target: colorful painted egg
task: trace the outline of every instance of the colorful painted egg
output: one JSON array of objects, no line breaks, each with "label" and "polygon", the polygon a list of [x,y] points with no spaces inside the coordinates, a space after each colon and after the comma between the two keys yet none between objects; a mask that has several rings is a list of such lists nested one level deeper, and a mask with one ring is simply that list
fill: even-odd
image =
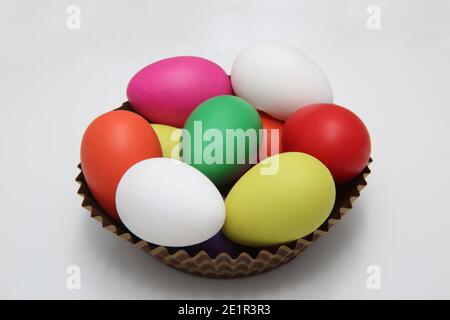
[{"label": "colorful painted egg", "polygon": [[179,159],[180,140],[182,131],[181,129],[165,125],[157,124],[151,124],[158,137],[162,149],[163,157],[177,159]]},{"label": "colorful painted egg", "polygon": [[333,179],[328,169],[318,160],[307,154],[295,152],[289,152],[276,155],[266,159],[252,168],[238,180],[227,196],[225,202],[227,212],[226,219],[223,229],[224,234],[233,241],[243,245],[258,247],[267,247],[285,243],[299,239],[309,234],[318,228],[328,217],[333,207],[335,199],[335,187]]},{"label": "colorful painted egg", "polygon": [[225,217],[225,208],[223,198],[212,182],[198,170],[178,160],[165,158],[154,158],[141,161],[130,168],[123,176],[117,188],[116,199],[117,209],[121,220],[128,229],[140,238],[154,244],[177,247],[194,245],[210,239],[222,228]]},{"label": "colorful painted egg", "polygon": [[236,94],[250,102],[255,107],[282,121],[289,115],[301,107],[314,103],[333,103],[332,89],[325,75],[317,65],[311,59],[298,49],[275,42],[260,42],[242,51],[234,61],[231,73],[231,77],[233,88]]},{"label": "colorful painted egg", "polygon": [[229,77],[222,68],[213,62],[203,58],[190,56],[182,56],[164,59],[151,64],[138,72],[131,80],[128,85],[127,94],[130,103],[137,112],[152,122],[169,125],[182,128],[189,114],[202,102],[214,96],[231,94],[232,90]]},{"label": "colorful painted egg", "polygon": [[115,204],[115,195],[117,186],[122,175],[132,166],[139,161],[150,158],[162,156],[161,147],[155,132],[145,119],[135,113],[128,111],[119,110],[109,112],[102,115],[97,118],[89,125],[84,134],[81,145],[81,163],[84,176],[91,192],[98,203],[112,218],[119,220]]},{"label": "colorful painted egg", "polygon": [[207,100],[198,106],[189,117],[185,124],[182,136],[182,160],[201,171],[217,185],[223,185],[235,181],[257,161],[260,129],[262,128],[261,120],[255,108],[243,99],[235,96],[219,96]]},{"label": "colorful painted egg", "polygon": [[259,162],[271,156],[282,152],[282,131],[284,123],[281,121],[272,117],[261,111],[259,113],[261,118],[263,130],[262,141],[260,142],[259,157]]},{"label": "colorful painted egg", "polygon": [[325,164],[331,172],[335,180],[338,184],[347,182],[360,174],[368,163],[371,151],[371,143],[369,133],[366,127],[359,117],[349,110],[343,107],[331,104],[316,104],[301,109],[289,116],[284,126],[283,146],[286,151],[294,151],[307,153],[315,157]]}]

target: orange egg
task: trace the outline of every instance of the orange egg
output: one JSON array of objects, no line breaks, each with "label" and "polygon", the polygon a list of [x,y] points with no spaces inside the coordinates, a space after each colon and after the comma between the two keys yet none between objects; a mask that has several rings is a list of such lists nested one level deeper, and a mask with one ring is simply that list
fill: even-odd
[{"label": "orange egg", "polygon": [[98,203],[110,216],[116,220],[120,220],[116,209],[115,198],[116,190],[119,182],[124,173],[133,165],[145,159],[162,156],[161,146],[156,134],[150,124],[144,118],[130,111],[118,110],[106,113],[98,117],[89,125],[84,134],[81,145],[81,163],[83,172],[87,183],[91,192]]},{"label": "orange egg", "polygon": [[[259,154],[259,162],[273,155],[278,154],[282,152],[282,146],[281,142],[282,134],[282,130],[284,122],[280,120],[274,118],[261,111],[259,111],[260,116],[262,121],[262,125],[264,130],[263,136],[263,140],[261,142]],[[275,131],[278,130],[278,132]]]}]

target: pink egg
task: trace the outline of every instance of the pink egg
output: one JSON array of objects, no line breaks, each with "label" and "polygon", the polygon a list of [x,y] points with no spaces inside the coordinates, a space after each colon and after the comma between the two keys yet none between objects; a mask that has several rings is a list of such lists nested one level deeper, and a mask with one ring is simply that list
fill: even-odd
[{"label": "pink egg", "polygon": [[193,109],[205,100],[218,95],[232,95],[231,81],[225,71],[218,65],[204,58],[189,56],[181,56],[164,59],[151,64],[138,72],[131,80],[128,85],[127,92],[128,100],[137,112],[152,122],[178,127],[182,127]]}]

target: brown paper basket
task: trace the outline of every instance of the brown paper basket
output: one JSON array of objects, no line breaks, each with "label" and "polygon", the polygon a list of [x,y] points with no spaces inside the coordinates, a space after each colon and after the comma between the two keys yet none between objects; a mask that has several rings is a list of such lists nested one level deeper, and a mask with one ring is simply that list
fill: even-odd
[{"label": "brown paper basket", "polygon": [[[166,247],[153,245],[139,238],[133,234],[122,224],[110,218],[98,204],[93,197],[87,185],[80,165],[77,166],[81,171],[76,180],[80,185],[78,193],[83,198],[82,207],[86,208],[94,219],[101,223],[102,227],[106,229],[169,266],[195,275],[214,278],[236,278],[259,274],[276,268],[290,261],[297,256],[312,243],[324,235],[352,208],[352,204],[359,196],[362,189],[367,185],[366,178],[371,171],[367,165],[361,174],[348,183],[337,187],[336,199],[334,207],[328,218],[319,228],[309,235],[294,242],[267,249],[262,249],[255,253],[243,252],[233,259],[228,253],[221,253],[212,259],[204,250],[191,257],[185,250],[180,250],[170,253]],[[117,109],[133,111],[127,102]],[[369,165],[373,159],[369,159]]]}]

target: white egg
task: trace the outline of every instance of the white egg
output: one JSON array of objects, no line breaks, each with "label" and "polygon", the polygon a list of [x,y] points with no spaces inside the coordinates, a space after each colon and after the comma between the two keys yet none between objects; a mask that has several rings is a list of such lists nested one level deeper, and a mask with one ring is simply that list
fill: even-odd
[{"label": "white egg", "polygon": [[248,101],[257,108],[276,118],[283,120],[300,107],[315,103],[333,103],[332,89],[327,78],[315,62],[298,49],[275,42],[261,42],[251,46],[240,53],[235,60],[232,67],[231,76],[232,85],[236,94]]},{"label": "white egg", "polygon": [[131,167],[122,177],[116,192],[116,205],[121,220],[130,231],[140,238],[154,244],[179,247],[200,243],[214,236],[223,226],[225,219],[225,207],[223,199],[220,193],[212,182],[198,170],[178,160],[165,158],[152,158],[140,162]]}]

